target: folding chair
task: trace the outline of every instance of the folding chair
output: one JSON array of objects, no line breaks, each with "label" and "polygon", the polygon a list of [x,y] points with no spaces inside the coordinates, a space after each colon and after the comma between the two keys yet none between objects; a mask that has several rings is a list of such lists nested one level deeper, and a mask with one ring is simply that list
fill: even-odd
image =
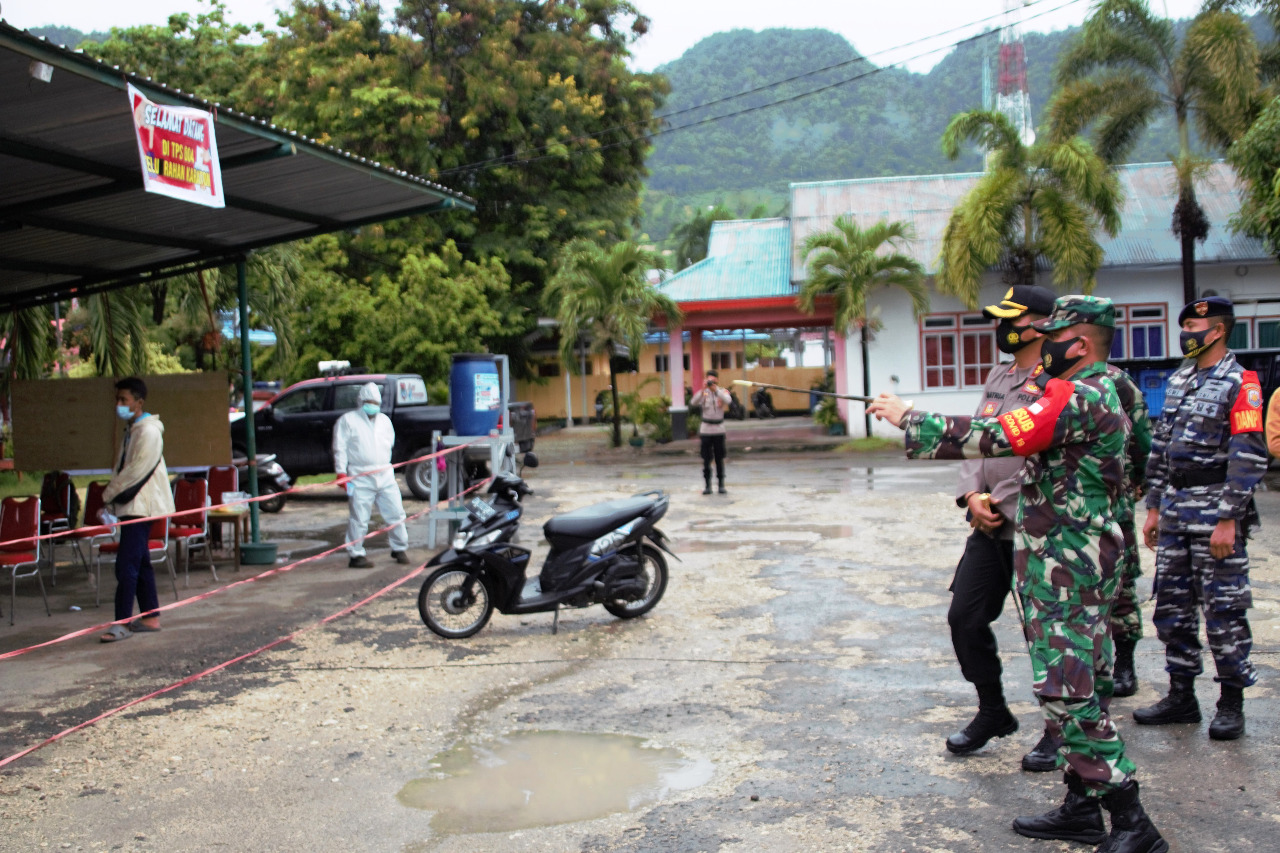
[{"label": "folding chair", "polygon": [[[39,537],[41,524],[40,501],[36,495],[24,498],[7,497],[0,501],[0,542],[11,544],[0,545],[0,566],[8,566],[11,574],[11,600],[10,625],[14,624],[14,613],[16,605],[16,579],[34,576],[38,579],[47,614],[51,614],[40,570]],[[19,572],[24,567],[30,567],[29,571]]]},{"label": "folding chair", "polygon": [[[169,535],[169,518],[164,518],[151,521],[148,544],[153,570],[159,562],[169,567],[175,600],[179,598],[176,585],[176,570],[168,555]],[[101,543],[97,548],[96,567],[97,583],[100,601],[102,555],[107,554],[117,556],[119,549],[119,540]]]},{"label": "folding chair", "polygon": [[[102,524],[101,514],[104,508],[103,493],[109,481],[93,481],[88,484],[85,504],[84,519],[85,526],[72,529],[63,537],[55,541],[66,541],[72,546],[78,559],[90,576],[94,574],[91,562],[96,547],[114,538],[114,528]],[[83,548],[86,542],[89,549],[87,556]],[[100,590],[97,596],[97,603],[100,607]]]},{"label": "folding chair", "polygon": [[[41,534],[48,534],[68,530],[76,525],[75,511],[79,508],[73,504],[74,483],[68,473],[61,471],[49,471],[43,477],[40,494],[42,507],[40,522]],[[56,549],[59,539],[49,539],[46,555],[51,569],[51,584],[56,586]]]},{"label": "folding chair", "polygon": [[[224,496],[227,492],[238,492],[238,470],[233,464],[224,466],[213,466],[208,469],[208,493],[212,505],[219,505],[225,502]],[[217,522],[210,532],[213,545],[221,547],[222,543],[221,534],[221,522]]]},{"label": "folding chair", "polygon": [[209,564],[214,580],[218,580],[209,541],[207,508],[209,504],[208,481],[203,478],[178,478],[174,484],[175,515],[171,518],[170,536],[175,542],[175,559],[178,552],[183,553],[185,584],[189,588],[189,566],[192,547],[203,548],[209,559]]}]

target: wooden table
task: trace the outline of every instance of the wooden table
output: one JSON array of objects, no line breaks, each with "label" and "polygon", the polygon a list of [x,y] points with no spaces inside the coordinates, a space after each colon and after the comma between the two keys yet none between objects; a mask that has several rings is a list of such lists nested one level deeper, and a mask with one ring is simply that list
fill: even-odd
[{"label": "wooden table", "polygon": [[233,525],[234,542],[235,570],[239,570],[241,563],[241,543],[248,540],[250,536],[250,513],[246,511],[211,510],[208,514],[209,523],[218,525],[221,531],[221,525],[228,523]]}]

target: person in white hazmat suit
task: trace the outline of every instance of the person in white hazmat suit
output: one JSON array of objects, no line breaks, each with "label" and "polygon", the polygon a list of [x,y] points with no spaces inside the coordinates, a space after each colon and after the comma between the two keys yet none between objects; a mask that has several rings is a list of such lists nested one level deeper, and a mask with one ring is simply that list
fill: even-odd
[{"label": "person in white hazmat suit", "polygon": [[346,537],[350,568],[371,568],[373,564],[366,558],[362,537],[367,533],[371,512],[375,503],[385,523],[395,525],[389,532],[391,555],[396,562],[407,564],[408,535],[404,523],[405,515],[398,483],[390,466],[395,434],[390,418],[380,412],[381,392],[377,384],[370,382],[361,387],[357,397],[358,408],[345,414],[336,422],[333,434],[333,452],[335,473],[354,477],[346,486],[349,498],[349,519]]}]

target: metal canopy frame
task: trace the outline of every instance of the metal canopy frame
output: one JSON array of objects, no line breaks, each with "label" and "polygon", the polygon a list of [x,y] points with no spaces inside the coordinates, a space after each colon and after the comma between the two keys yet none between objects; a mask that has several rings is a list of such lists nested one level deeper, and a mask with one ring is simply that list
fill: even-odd
[{"label": "metal canopy frame", "polygon": [[[474,211],[474,200],[423,178],[362,158],[217,104],[203,100],[41,39],[0,20],[0,312],[236,263],[254,249],[407,216],[457,209]],[[208,208],[145,192],[126,87],[129,82],[157,103],[198,108],[214,113],[226,203],[223,209]],[[46,82],[33,74],[34,62],[51,66],[53,76]]]}]

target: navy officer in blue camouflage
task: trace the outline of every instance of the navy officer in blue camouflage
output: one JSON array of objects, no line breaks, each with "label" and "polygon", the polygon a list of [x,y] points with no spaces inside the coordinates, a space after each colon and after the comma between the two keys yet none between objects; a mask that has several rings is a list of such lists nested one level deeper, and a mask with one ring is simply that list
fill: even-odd
[{"label": "navy officer in blue camouflage", "polygon": [[1181,347],[1188,360],[1169,380],[1161,418],[1154,424],[1152,448],[1146,471],[1148,514],[1142,531],[1147,546],[1157,550],[1154,624],[1166,650],[1166,670],[1170,676],[1170,693],[1157,704],[1133,712],[1138,724],[1196,723],[1202,720],[1193,682],[1202,671],[1199,614],[1203,612],[1208,642],[1214,658],[1222,694],[1208,735],[1215,740],[1238,739],[1244,732],[1243,689],[1256,683],[1256,670],[1250,659],[1252,637],[1246,614],[1251,604],[1246,538],[1259,520],[1252,495],[1267,468],[1262,392],[1256,373],[1243,369],[1226,346],[1235,320],[1232,302],[1214,295],[1187,304],[1179,315]]}]

